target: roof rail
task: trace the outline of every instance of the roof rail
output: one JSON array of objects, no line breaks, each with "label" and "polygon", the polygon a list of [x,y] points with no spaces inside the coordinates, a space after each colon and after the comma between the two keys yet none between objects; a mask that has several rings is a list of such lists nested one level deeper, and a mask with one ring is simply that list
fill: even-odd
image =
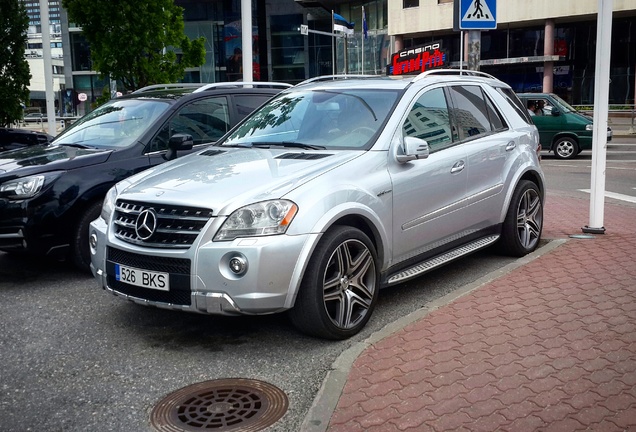
[{"label": "roof rail", "polygon": [[225,87],[226,88],[277,88],[284,89],[292,87],[292,85],[287,83],[277,82],[246,82],[236,81],[234,82],[220,82],[202,85],[202,86],[196,89],[193,93],[201,92],[212,89]]},{"label": "roof rail", "polygon": [[337,74],[335,75],[326,75],[315,77],[307,79],[295,85],[298,86],[315,82],[334,80],[345,79],[349,79],[372,78],[376,78],[382,76],[382,75],[355,74]]},{"label": "roof rail", "polygon": [[413,81],[417,81],[431,75],[459,75],[476,76],[498,80],[497,78],[489,74],[480,71],[461,69],[432,69],[421,73],[415,77]]},{"label": "roof rail", "polygon": [[158,84],[146,86],[136,90],[131,94],[136,94],[154,90],[171,89],[195,88],[205,84],[199,83],[172,83],[170,84]]}]

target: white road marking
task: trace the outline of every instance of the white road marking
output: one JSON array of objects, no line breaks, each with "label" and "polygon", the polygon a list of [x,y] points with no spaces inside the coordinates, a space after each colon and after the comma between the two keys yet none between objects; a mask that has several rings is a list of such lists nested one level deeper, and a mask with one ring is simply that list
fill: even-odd
[{"label": "white road marking", "polygon": [[[604,195],[609,198],[617,199],[620,200],[632,203],[636,203],[636,197],[631,196],[623,194],[616,193],[610,192],[605,191]],[[579,191],[587,193],[591,193],[591,190],[587,189],[579,189]]]}]

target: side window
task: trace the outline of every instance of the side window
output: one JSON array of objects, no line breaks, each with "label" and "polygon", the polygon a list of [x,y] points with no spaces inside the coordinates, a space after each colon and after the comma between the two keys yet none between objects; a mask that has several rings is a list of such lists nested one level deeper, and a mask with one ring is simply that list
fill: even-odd
[{"label": "side window", "polygon": [[488,96],[484,94],[484,99],[486,103],[487,111],[490,119],[491,125],[492,130],[497,131],[503,130],[508,128],[503,118]]},{"label": "side window", "polygon": [[418,99],[411,109],[403,125],[403,136],[410,136],[426,140],[428,142],[431,153],[453,145],[453,136],[451,123],[447,101],[442,87],[427,91]]},{"label": "side window", "polygon": [[150,151],[155,151],[166,150],[168,147],[168,141],[170,137],[177,133],[188,134],[192,136],[194,145],[213,142],[217,140],[229,130],[229,117],[228,102],[226,97],[215,97],[196,101],[192,103],[182,106],[168,122],[161,129],[151,142]]},{"label": "side window", "polygon": [[528,110],[520,100],[516,94],[509,88],[497,87],[497,91],[505,98],[510,105],[520,116],[525,122],[529,124],[533,124],[533,123],[529,115]]},{"label": "side window", "polygon": [[481,88],[478,86],[466,85],[468,86],[452,86],[451,91],[454,107],[453,112],[459,127],[460,140],[474,137],[491,132],[491,125],[486,105]]},{"label": "side window", "polygon": [[252,95],[234,95],[234,101],[238,116],[238,120],[240,121],[272,97],[269,95],[265,95],[256,94]]}]

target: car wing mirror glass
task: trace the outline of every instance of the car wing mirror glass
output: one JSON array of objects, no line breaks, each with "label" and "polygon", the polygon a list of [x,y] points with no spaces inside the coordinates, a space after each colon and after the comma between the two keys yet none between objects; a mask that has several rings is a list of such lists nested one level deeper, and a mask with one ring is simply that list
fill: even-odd
[{"label": "car wing mirror glass", "polygon": [[419,138],[407,136],[408,137],[404,137],[402,148],[403,154],[398,154],[397,157],[398,162],[403,163],[418,159],[425,159],[429,157],[430,151],[427,141]]}]

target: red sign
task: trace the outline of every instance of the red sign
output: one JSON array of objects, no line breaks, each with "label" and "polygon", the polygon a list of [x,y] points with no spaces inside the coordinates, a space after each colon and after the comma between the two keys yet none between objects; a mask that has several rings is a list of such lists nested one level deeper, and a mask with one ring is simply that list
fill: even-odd
[{"label": "red sign", "polygon": [[390,65],[387,65],[387,75],[391,75],[414,74],[423,72],[430,69],[444,67],[446,63],[446,53],[440,50],[440,43],[433,43],[433,44],[406,49],[398,52],[392,55],[392,61]]}]

